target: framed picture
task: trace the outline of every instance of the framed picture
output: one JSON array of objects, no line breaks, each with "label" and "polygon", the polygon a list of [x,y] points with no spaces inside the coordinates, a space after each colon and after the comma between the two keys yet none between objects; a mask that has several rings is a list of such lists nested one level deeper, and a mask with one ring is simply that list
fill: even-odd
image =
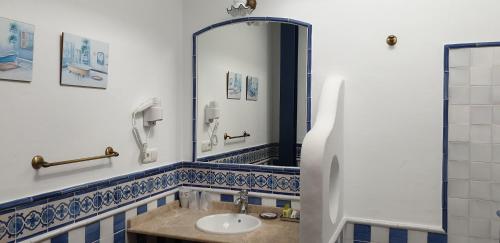
[{"label": "framed picture", "polygon": [[33,59],[34,41],[34,33],[35,29],[34,25],[0,17],[0,79],[4,80],[23,81],[32,82]]},{"label": "framed picture", "polygon": [[246,98],[247,100],[256,101],[258,100],[258,90],[259,92],[258,86],[258,82],[259,82],[258,78],[250,76],[247,76],[246,91]]},{"label": "framed picture", "polygon": [[67,33],[63,33],[63,43],[61,57],[61,85],[66,85],[99,88],[107,88],[108,76],[109,44],[103,42],[97,41]]},{"label": "framed picture", "polygon": [[230,72],[228,72],[227,77],[227,99],[241,99],[242,74]]}]

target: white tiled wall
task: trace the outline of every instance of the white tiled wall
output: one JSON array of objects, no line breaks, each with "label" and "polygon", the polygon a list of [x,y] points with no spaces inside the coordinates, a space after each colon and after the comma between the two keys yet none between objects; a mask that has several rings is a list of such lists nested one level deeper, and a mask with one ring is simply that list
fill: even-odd
[{"label": "white tiled wall", "polygon": [[449,153],[448,174],[449,178],[448,187],[448,218],[449,242],[499,242],[500,220],[495,211],[500,210],[500,47],[485,47],[483,48],[468,48],[451,50],[449,62]]}]

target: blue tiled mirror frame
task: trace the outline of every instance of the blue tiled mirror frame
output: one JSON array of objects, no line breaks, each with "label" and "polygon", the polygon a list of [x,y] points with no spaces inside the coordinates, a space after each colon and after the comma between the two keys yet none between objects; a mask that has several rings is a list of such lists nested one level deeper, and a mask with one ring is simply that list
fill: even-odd
[{"label": "blue tiled mirror frame", "polygon": [[311,83],[312,45],[312,25],[308,23],[294,19],[277,17],[246,17],[244,18],[240,18],[223,21],[206,27],[196,32],[192,36],[192,83],[193,84],[192,91],[192,147],[192,161],[196,162],[196,150],[197,142],[196,137],[197,133],[196,129],[197,113],[197,66],[196,59],[197,61],[196,49],[197,37],[202,34],[210,30],[227,25],[244,22],[251,22],[260,21],[280,23],[291,24],[299,26],[306,27],[308,36],[307,43],[307,98],[306,127],[308,132],[311,128]]}]

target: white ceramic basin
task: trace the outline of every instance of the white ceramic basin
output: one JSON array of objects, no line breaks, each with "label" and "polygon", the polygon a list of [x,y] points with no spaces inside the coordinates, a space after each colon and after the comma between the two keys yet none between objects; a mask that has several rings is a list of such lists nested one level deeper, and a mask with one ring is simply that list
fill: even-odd
[{"label": "white ceramic basin", "polygon": [[225,234],[232,234],[245,233],[253,231],[261,226],[261,221],[257,218],[249,215],[243,214],[236,214],[229,213],[225,214],[218,214],[206,216],[200,219],[196,223],[196,227],[200,230],[208,233]]}]

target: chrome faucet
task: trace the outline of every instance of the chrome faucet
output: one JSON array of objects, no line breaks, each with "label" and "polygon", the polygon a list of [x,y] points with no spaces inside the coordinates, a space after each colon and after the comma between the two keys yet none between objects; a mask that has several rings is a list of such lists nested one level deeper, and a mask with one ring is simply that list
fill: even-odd
[{"label": "chrome faucet", "polygon": [[248,191],[246,190],[240,190],[242,191],[238,192],[237,197],[234,202],[234,206],[235,205],[240,207],[239,212],[239,213],[243,214],[247,214],[248,200]]}]

